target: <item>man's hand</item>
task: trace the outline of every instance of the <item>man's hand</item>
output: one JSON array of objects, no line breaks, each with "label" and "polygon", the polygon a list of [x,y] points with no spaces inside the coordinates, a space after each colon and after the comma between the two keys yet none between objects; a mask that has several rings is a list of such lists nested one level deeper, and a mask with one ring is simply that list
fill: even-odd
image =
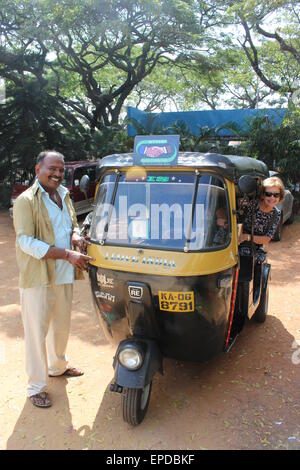
[{"label": "man's hand", "polygon": [[87,240],[83,237],[81,237],[78,233],[74,232],[73,233],[71,239],[71,245],[76,248],[76,247],[80,249],[78,250],[82,253],[86,254],[88,244],[90,244],[88,240]]},{"label": "man's hand", "polygon": [[74,250],[60,248],[54,247],[50,247],[43,259],[55,259],[55,260],[59,259],[67,261],[71,263],[75,267],[81,270],[87,270],[89,261],[94,261],[95,259],[87,255]]},{"label": "man's hand", "polygon": [[65,254],[65,259],[69,262],[75,267],[83,271],[83,270],[87,270],[89,261],[94,260],[94,258],[76,251],[66,249],[65,251],[66,255]]}]

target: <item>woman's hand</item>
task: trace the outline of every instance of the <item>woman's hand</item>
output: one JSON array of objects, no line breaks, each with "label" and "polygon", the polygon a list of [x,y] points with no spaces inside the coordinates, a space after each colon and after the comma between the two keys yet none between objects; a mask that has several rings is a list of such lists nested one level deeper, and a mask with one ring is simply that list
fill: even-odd
[{"label": "woman's hand", "polygon": [[248,234],[241,233],[239,237],[238,243],[241,243],[247,241],[251,241],[251,236],[252,235]]}]

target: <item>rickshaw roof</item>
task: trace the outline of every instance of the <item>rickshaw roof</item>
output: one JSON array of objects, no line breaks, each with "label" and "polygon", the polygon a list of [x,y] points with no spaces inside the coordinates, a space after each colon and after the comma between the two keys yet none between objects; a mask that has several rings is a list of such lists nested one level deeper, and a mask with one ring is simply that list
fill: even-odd
[{"label": "rickshaw roof", "polygon": [[[177,168],[182,167],[187,168],[191,167],[195,169],[203,169],[212,170],[236,183],[239,177],[246,174],[265,178],[269,176],[268,168],[264,162],[250,157],[234,155],[224,155],[216,153],[184,152],[179,152],[177,165],[173,165],[170,167],[161,166],[157,168]],[[109,155],[101,159],[98,167],[101,173],[107,169],[122,169],[134,166],[133,153],[122,153]]]}]

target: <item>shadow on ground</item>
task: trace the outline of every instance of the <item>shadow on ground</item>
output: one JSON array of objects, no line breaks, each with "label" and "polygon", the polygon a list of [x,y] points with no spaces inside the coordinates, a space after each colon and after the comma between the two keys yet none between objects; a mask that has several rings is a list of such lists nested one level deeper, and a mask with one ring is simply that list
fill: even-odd
[{"label": "shadow on ground", "polygon": [[[293,338],[276,317],[269,316],[265,324],[260,325],[249,322],[229,353],[219,356],[204,364],[181,362],[168,359],[164,361],[165,375],[155,375],[149,408],[145,419],[141,425],[135,428],[122,421],[121,395],[110,392],[108,383],[99,402],[99,407],[92,426],[85,425],[77,427],[72,421],[66,389],[67,380],[62,378],[51,380],[52,394],[55,398],[55,406],[47,410],[34,409],[28,399],[27,400],[7,444],[8,449],[22,448],[27,449],[106,449],[110,450],[133,449],[255,449],[274,448],[291,449],[300,443],[288,440],[288,436],[293,435],[299,427],[299,404],[289,400],[291,388],[287,387],[287,383],[293,383],[293,391],[300,389],[299,376],[295,384],[294,368],[291,359]],[[89,401],[89,390],[86,390],[85,399]],[[283,423],[280,427],[274,423],[279,421]]]}]

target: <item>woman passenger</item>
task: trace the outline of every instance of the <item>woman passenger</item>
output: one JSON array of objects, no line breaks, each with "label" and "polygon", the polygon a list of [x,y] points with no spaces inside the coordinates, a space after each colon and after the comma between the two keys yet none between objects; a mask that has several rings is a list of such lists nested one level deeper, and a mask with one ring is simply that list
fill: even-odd
[{"label": "woman passenger", "polygon": [[274,236],[280,221],[281,211],[276,206],[280,201],[284,199],[285,195],[284,187],[281,181],[278,177],[271,177],[264,180],[262,184],[262,193],[259,201],[255,200],[251,200],[244,208],[244,216],[243,229],[238,242],[251,241],[252,212],[254,208],[254,236],[253,241],[258,245],[268,245],[268,244]]}]

